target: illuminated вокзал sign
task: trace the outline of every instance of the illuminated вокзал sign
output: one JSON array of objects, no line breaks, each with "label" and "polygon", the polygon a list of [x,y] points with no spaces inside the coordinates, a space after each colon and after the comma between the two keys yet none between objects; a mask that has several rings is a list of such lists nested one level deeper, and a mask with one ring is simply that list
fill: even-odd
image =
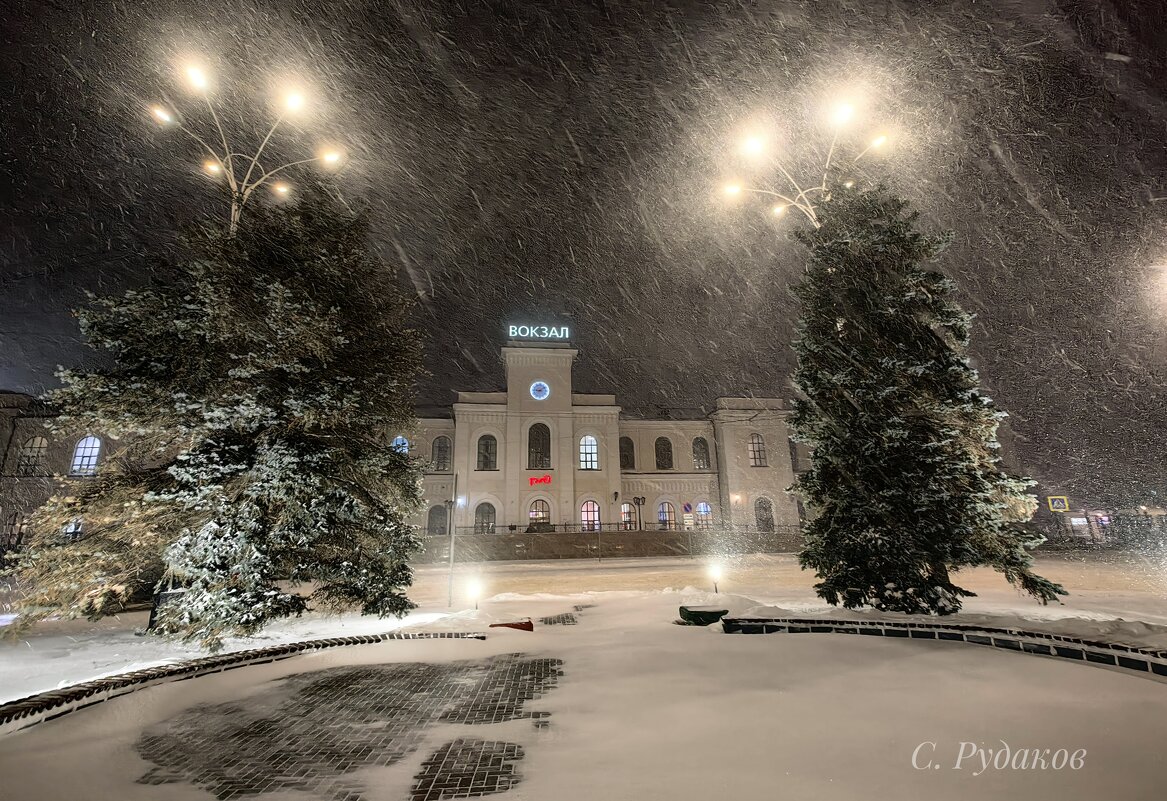
[{"label": "illuminated \u0432\u043e\u043a\u0437\u0430\u043b sign", "polygon": [[565,340],[569,339],[569,326],[555,326],[519,325],[512,324],[508,326],[508,334],[510,338],[539,339],[548,339]]}]

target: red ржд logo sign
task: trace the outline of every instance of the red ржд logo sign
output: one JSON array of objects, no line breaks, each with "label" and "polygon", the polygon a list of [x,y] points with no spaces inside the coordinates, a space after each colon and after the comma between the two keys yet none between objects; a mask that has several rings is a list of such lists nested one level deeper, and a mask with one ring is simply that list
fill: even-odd
[{"label": "red \u0440\u0436\u0434 logo sign", "polygon": [[544,474],[543,476],[537,477],[529,477],[529,485],[534,486],[540,484],[551,484],[552,479],[549,474]]}]

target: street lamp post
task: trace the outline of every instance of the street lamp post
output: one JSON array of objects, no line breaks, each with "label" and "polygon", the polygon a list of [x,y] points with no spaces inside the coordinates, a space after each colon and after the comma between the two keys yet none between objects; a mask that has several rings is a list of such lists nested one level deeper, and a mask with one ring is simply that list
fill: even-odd
[{"label": "street lamp post", "polygon": [[643,522],[642,508],[646,501],[645,496],[637,496],[632,499],[637,511],[637,518],[638,530],[644,531]]},{"label": "street lamp post", "polygon": [[[776,198],[780,203],[772,207],[773,216],[781,217],[790,209],[797,209],[816,229],[820,225],[812,197],[816,192],[821,197],[828,197],[828,179],[838,145],[840,131],[854,117],[854,107],[846,102],[835,107],[832,114],[832,136],[823,167],[821,180],[816,184],[803,188],[786,167],[779,161],[775,160],[774,165],[791,188],[783,191],[744,185],[739,182],[732,182],[724,186],[725,194],[732,197],[747,193]],[[765,142],[759,137],[751,136],[745,140],[741,148],[742,153],[750,157],[760,157],[766,150]],[[871,151],[883,147],[889,139],[885,134],[879,134],[870,140],[869,144],[849,162],[855,164]],[[847,182],[845,186],[850,187],[853,183]]]},{"label": "street lamp post", "polygon": [[225,181],[229,193],[230,205],[228,231],[231,236],[236,232],[244,207],[257,189],[267,184],[277,196],[286,196],[291,189],[287,182],[274,180],[290,168],[315,162],[328,167],[339,166],[343,159],[341,151],[329,148],[321,149],[315,157],[296,160],[265,169],[260,159],[276,131],[288,115],[300,112],[306,104],[304,94],[295,91],[287,93],[283,99],[281,111],[253,154],[238,152],[232,148],[210,95],[210,80],[206,72],[198,66],[187,66],[184,71],[188,86],[203,98],[212,119],[219,141],[214,147],[203,137],[184,124],[176,110],[157,105],[151,108],[151,116],[160,126],[177,128],[197,143],[209,158],[202,165],[207,174]]}]

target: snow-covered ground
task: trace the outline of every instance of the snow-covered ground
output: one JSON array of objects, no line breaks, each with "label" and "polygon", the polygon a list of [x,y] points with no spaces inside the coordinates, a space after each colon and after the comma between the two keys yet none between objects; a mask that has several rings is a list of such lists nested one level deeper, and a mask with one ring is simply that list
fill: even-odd
[{"label": "snow-covered ground", "polygon": [[[546,728],[531,727],[530,721],[444,728],[441,737],[465,735],[520,743],[526,754],[518,766],[522,782],[501,797],[517,801],[621,799],[800,799],[891,798],[922,801],[1000,798],[1139,801],[1162,798],[1167,772],[1158,748],[1167,718],[1167,685],[1123,672],[957,643],[833,635],[725,635],[711,629],[671,625],[679,604],[723,600],[736,607],[757,600],[698,591],[631,590],[578,593],[563,587],[561,595],[505,593],[469,610],[428,622],[430,630],[483,630],[492,621],[557,614],[587,603],[576,626],[538,626],[533,633],[494,628],[486,641],[440,640],[393,642],[314,653],[279,662],[146,689],[7,737],[0,748],[0,798],[165,801],[211,798],[189,784],[142,785],[136,782],[150,767],[133,748],[142,729],[197,704],[247,700],[278,677],[342,665],[396,662],[441,662],[518,652],[564,660],[559,686],[527,706],[550,714]],[[394,766],[364,769],[355,777],[368,801],[406,798],[424,749]],[[1033,769],[991,766],[1003,742],[1012,750],[1080,753],[1080,767]],[[262,801],[304,801],[315,796],[296,791],[261,796]]]},{"label": "snow-covered ground", "polygon": [[[453,607],[448,606],[449,572],[442,566],[421,566],[411,596],[420,606],[406,621],[348,615],[328,617],[311,614],[272,626],[255,639],[230,641],[225,650],[232,651],[308,639],[386,632],[404,625],[416,625],[473,605],[472,588],[478,587],[483,597],[539,599],[598,592],[637,592],[655,595],[688,587],[712,589],[708,560],[677,558],[511,562],[458,566],[453,581]],[[1021,596],[990,569],[959,574],[958,582],[980,594],[968,600],[959,620],[997,625],[1014,625],[1098,639],[1167,647],[1167,565],[1163,560],[1128,556],[1105,561],[1096,558],[1047,556],[1038,561],[1039,572],[1064,584],[1071,592],[1064,604],[1045,607]],[[51,622],[21,641],[0,640],[0,702],[103,676],[205,655],[196,648],[136,633],[146,626],[146,613],[136,613],[94,624],[86,621]],[[793,556],[748,555],[721,560],[720,592],[741,597],[733,609],[736,614],[754,606],[767,606],[802,615],[817,614],[836,616],[845,614],[814,597],[812,575],[800,570]]]}]

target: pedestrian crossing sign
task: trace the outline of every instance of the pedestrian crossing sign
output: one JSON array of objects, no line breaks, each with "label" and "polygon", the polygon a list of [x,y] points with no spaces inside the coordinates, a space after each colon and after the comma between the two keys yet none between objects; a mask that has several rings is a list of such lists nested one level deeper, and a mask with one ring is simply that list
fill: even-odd
[{"label": "pedestrian crossing sign", "polygon": [[1065,512],[1069,511],[1068,496],[1047,496],[1047,500],[1048,508],[1053,512]]}]

